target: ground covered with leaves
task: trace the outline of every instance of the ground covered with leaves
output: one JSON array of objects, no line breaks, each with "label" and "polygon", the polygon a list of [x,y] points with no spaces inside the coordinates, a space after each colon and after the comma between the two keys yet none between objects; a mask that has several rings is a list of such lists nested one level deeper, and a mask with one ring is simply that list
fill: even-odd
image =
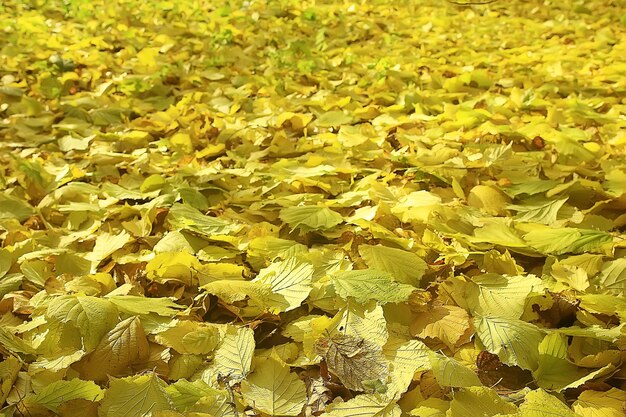
[{"label": "ground covered with leaves", "polygon": [[336,417],[623,416],[626,397],[626,299],[626,62],[626,18],[623,1],[505,2],[463,7],[442,1],[274,1],[6,0],[0,6],[0,384],[0,416],[170,417],[323,416]]}]

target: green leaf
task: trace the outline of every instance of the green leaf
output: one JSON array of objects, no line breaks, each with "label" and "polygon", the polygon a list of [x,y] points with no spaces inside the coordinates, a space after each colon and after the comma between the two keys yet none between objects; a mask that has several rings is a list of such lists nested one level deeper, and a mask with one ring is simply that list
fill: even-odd
[{"label": "green leaf", "polygon": [[271,301],[273,298],[275,303],[284,306],[288,304],[284,298],[272,293],[271,288],[268,284],[263,284],[258,281],[228,280],[217,280],[204,285],[201,288],[207,292],[216,296],[228,303],[232,303],[243,300],[247,297],[258,302],[259,305],[265,306],[263,300],[267,299]]},{"label": "green leaf", "polygon": [[205,325],[201,325],[200,323],[186,320],[174,321],[167,330],[159,333],[154,336],[155,341],[162,345],[170,347],[182,354],[200,354],[205,355],[211,353],[216,347],[219,341],[218,329]]},{"label": "green leaf", "polygon": [[328,127],[339,126],[349,124],[354,119],[351,115],[346,113],[342,111],[337,110],[335,111],[329,111],[321,114],[313,123],[313,125],[323,127]]},{"label": "green leaf", "polygon": [[270,357],[257,362],[254,370],[248,378],[242,382],[241,391],[245,402],[256,410],[272,416],[298,416],[306,403],[307,394],[304,382],[295,374],[291,372],[288,366]]},{"label": "green leaf", "polygon": [[346,335],[353,335],[372,342],[382,347],[386,344],[389,336],[388,330],[383,308],[374,301],[371,301],[365,304],[361,303],[348,301],[345,307],[341,308],[333,318],[329,325],[327,330],[332,334],[340,333]]},{"label": "green leaf", "polygon": [[172,358],[168,364],[170,369],[169,376],[170,380],[179,380],[182,378],[191,378],[196,370],[203,364],[204,360],[201,355],[187,354],[183,354],[181,355],[177,355]]},{"label": "green leaf", "polygon": [[170,231],[162,237],[153,248],[154,252],[158,254],[172,252],[179,252],[196,253],[209,244],[204,238],[196,236],[188,232]]},{"label": "green leaf", "polygon": [[359,253],[370,268],[382,271],[387,272],[398,282],[418,287],[421,279],[427,268],[427,264],[419,257],[413,253],[399,249],[383,246],[359,245]]},{"label": "green leaf", "polygon": [[20,274],[10,274],[0,278],[0,300],[7,294],[13,291],[18,290],[23,283],[23,276]]},{"label": "green leaf", "polygon": [[604,294],[585,294],[580,297],[581,302],[580,307],[589,312],[611,315],[615,314],[619,316],[622,320],[626,320],[626,298],[619,296]]},{"label": "green leaf", "polygon": [[336,289],[338,295],[345,299],[352,297],[359,303],[363,303],[369,300],[375,300],[382,304],[403,302],[407,300],[410,295],[415,289],[413,286],[396,282],[389,273],[372,269],[363,270],[345,271],[337,273],[332,277],[332,281]]},{"label": "green leaf", "polygon": [[54,382],[44,387],[40,392],[35,395],[27,397],[27,401],[35,403],[43,406],[54,412],[58,412],[58,407],[65,402],[77,399],[82,399],[90,401],[100,401],[103,397],[103,392],[101,388],[92,381],[85,381],[78,379],[74,379],[69,381],[62,380]]},{"label": "green leaf", "polygon": [[428,370],[432,367],[429,356],[430,349],[421,341],[399,337],[390,337],[388,341],[383,347],[383,353],[388,362],[391,364],[391,376],[388,388],[387,395],[401,394],[405,392],[411,383],[416,372]]},{"label": "green leaf", "polygon": [[520,320],[486,316],[484,317],[476,317],[474,321],[478,336],[485,349],[491,353],[498,355],[502,362],[508,365],[517,365],[523,369],[534,370],[538,367],[539,355],[538,347],[544,336],[544,332],[534,325]]},{"label": "green leaf", "polygon": [[154,372],[147,375],[135,376],[120,379],[116,378],[111,378],[110,382],[100,406],[99,417],[148,417],[159,411],[166,410],[171,410],[171,404],[169,399],[165,390],[167,386]]},{"label": "green leaf", "polygon": [[304,232],[319,230],[328,230],[343,222],[343,217],[338,213],[326,207],[320,206],[296,206],[286,208],[280,211],[280,219],[289,225],[292,229],[299,229]]},{"label": "green leaf", "polygon": [[170,281],[176,281],[191,286],[199,280],[195,276],[201,268],[201,264],[196,257],[189,253],[185,252],[167,252],[158,254],[151,260],[147,264],[145,269],[147,277],[151,280],[162,283],[166,283]]},{"label": "green leaf", "polygon": [[299,254],[307,252],[308,248],[306,246],[292,240],[282,239],[270,236],[260,238],[256,238],[250,241],[247,251],[249,256],[259,256],[269,260],[273,260],[279,257],[285,259],[296,256]]},{"label": "green leaf", "polygon": [[[605,178],[606,180],[603,184],[604,188],[608,191],[613,195],[617,197],[621,196],[624,193],[626,193],[626,172],[620,169],[613,169],[605,174]],[[626,19],[626,14],[621,17]]]},{"label": "green leaf", "polygon": [[577,367],[567,360],[567,344],[564,335],[557,333],[552,333],[545,337],[539,346],[539,365],[537,370],[533,374],[536,379],[539,386],[545,389],[559,389],[565,387],[572,381],[576,379]]},{"label": "green leaf", "polygon": [[178,189],[178,191],[184,203],[198,210],[203,211],[207,211],[210,207],[207,199],[198,189],[186,187]]},{"label": "green leaf", "polygon": [[235,413],[237,404],[233,404],[230,394],[225,390],[217,390],[213,389],[211,393],[200,398],[196,404],[191,407],[190,411],[187,415],[191,417],[204,417],[208,416],[215,417],[237,417],[237,414]]},{"label": "green leaf", "polygon": [[534,179],[530,179],[525,181],[514,184],[503,190],[507,193],[513,196],[523,195],[521,194],[534,195],[544,193],[549,190],[560,184],[560,182],[556,180]]},{"label": "green leaf", "polygon": [[513,228],[503,223],[489,223],[484,226],[474,229],[474,236],[470,238],[472,242],[485,242],[512,248],[526,248],[527,246],[526,242],[519,236]]},{"label": "green leaf", "polygon": [[71,353],[51,358],[42,358],[32,364],[40,369],[48,370],[53,372],[62,371],[69,367],[71,365],[83,358],[86,354],[88,353],[81,349]]}]

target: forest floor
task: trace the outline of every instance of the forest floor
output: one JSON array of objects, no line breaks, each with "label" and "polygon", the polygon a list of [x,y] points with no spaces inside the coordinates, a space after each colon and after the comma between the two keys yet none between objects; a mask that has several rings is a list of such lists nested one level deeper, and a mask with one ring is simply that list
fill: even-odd
[{"label": "forest floor", "polygon": [[626,402],[626,228],[626,9],[622,0],[501,2],[467,6],[432,0],[345,1],[105,0],[3,1],[0,7],[0,368],[0,417],[167,417],[320,416],[336,417],[623,416]]}]

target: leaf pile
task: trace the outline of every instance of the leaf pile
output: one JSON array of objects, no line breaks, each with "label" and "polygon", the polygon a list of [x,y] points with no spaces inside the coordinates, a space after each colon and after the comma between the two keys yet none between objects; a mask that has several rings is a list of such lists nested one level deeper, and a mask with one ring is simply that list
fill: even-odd
[{"label": "leaf pile", "polygon": [[581,416],[622,416],[626,399],[626,300],[626,151],[626,17],[620,1],[502,2],[467,7],[435,0],[319,1],[90,0],[4,1],[0,7],[0,358],[0,416],[240,417],[245,415],[350,417]]}]

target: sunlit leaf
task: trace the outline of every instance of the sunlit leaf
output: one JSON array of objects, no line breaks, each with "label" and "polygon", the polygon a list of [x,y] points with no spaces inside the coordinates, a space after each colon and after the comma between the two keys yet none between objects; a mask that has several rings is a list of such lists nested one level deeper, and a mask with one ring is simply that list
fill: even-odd
[{"label": "sunlit leaf", "polygon": [[623,413],[623,405],[626,400],[626,392],[613,387],[607,391],[603,392],[590,390],[583,391],[572,407],[576,414],[585,417],[620,417]]},{"label": "sunlit leaf", "polygon": [[314,271],[313,266],[308,263],[299,261],[295,258],[290,258],[284,261],[272,263],[269,267],[262,269],[254,282],[258,282],[271,288],[271,292],[267,297],[263,297],[262,302],[275,312],[286,311],[299,307],[309,294],[311,290],[311,281]]},{"label": "sunlit leaf", "polygon": [[337,293],[343,298],[353,297],[356,301],[361,303],[371,300],[376,300],[381,303],[398,302],[406,301],[411,293],[416,289],[413,286],[396,282],[389,273],[372,269],[360,270],[340,272],[333,277],[333,282],[335,286]]},{"label": "sunlit leaf", "polygon": [[4,0],[0,2],[0,72],[0,417],[133,417],[243,417],[247,415],[439,417],[612,416],[623,415],[622,368],[626,322],[626,181],[625,62],[626,16],[619,1],[592,0],[568,2],[470,0],[424,1],[204,1]]},{"label": "sunlit leaf", "polygon": [[106,333],[113,328],[118,321],[118,314],[117,309],[114,304],[107,300],[99,298],[86,296],[63,296],[54,299],[50,302],[47,309],[46,316],[49,320],[55,320],[61,323],[72,323],[81,333],[85,350],[89,352],[95,348]]},{"label": "sunlit leaf", "polygon": [[105,381],[109,375],[117,376],[123,375],[133,363],[146,359],[149,353],[149,346],[142,326],[138,317],[130,317],[116,325],[112,330],[107,333],[97,346],[93,352],[81,361],[80,367],[84,376],[89,379],[97,381]]},{"label": "sunlit leaf", "polygon": [[214,234],[227,234],[232,231],[237,229],[237,226],[232,223],[213,217],[201,214],[198,210],[183,204],[174,204],[169,211],[167,219],[173,229],[178,230],[187,230],[205,236],[210,236]]},{"label": "sunlit leaf", "polygon": [[473,330],[470,317],[464,309],[456,306],[447,306],[436,306],[420,314],[410,325],[411,334],[416,337],[436,339],[445,344],[449,349],[454,350],[456,346],[467,342],[472,334]]},{"label": "sunlit leaf", "polygon": [[600,231],[569,228],[564,228],[554,229],[546,227],[529,232],[524,236],[524,240],[532,247],[536,249],[541,253],[558,255],[568,253],[580,253],[599,249],[602,245],[611,242],[612,238],[608,233]]},{"label": "sunlit leaf", "polygon": [[494,391],[486,387],[468,387],[462,389],[454,395],[454,397],[450,404],[450,411],[451,415],[462,417],[486,416],[505,415],[515,415],[518,410],[516,406],[504,400]]},{"label": "sunlit leaf", "polygon": [[337,404],[329,412],[325,413],[326,416],[331,417],[399,417],[401,414],[401,408],[394,402],[375,394],[361,394],[345,402]]},{"label": "sunlit leaf", "polygon": [[175,316],[182,307],[171,300],[166,298],[150,298],[131,295],[114,295],[106,298],[118,307],[118,309],[128,314],[133,314],[137,315],[153,313],[163,316]]},{"label": "sunlit leaf", "polygon": [[131,236],[125,231],[116,235],[108,233],[103,233],[96,238],[95,245],[92,252],[88,255],[88,259],[92,261],[92,272],[95,272],[95,268],[99,263],[117,250],[122,248],[127,243],[131,240]]},{"label": "sunlit leaf", "polygon": [[390,273],[395,280],[399,282],[415,286],[419,286],[422,277],[427,267],[426,263],[419,257],[413,253],[394,248],[380,246],[360,245],[359,252],[370,268]]},{"label": "sunlit leaf", "polygon": [[510,205],[508,208],[517,212],[516,220],[524,222],[532,222],[550,225],[557,221],[558,212],[568,199],[563,199],[540,201],[532,201],[522,205]]},{"label": "sunlit leaf", "polygon": [[293,229],[299,229],[305,232],[313,230],[323,230],[330,229],[339,224],[343,221],[343,217],[338,213],[325,207],[319,206],[295,206],[281,210],[280,218]]},{"label": "sunlit leaf", "polygon": [[101,403],[99,415],[109,417],[117,416],[122,417],[144,417],[162,410],[171,410],[171,403],[165,391],[166,384],[153,373],[147,375],[135,376],[120,379],[112,378]]},{"label": "sunlit leaf", "polygon": [[478,336],[481,342],[490,353],[498,354],[503,363],[510,365],[517,365],[523,369],[533,370],[538,367],[539,353],[538,347],[544,336],[543,331],[534,325],[520,320],[486,316],[475,318],[475,325]]},{"label": "sunlit leaf", "polygon": [[481,386],[482,384],[479,378],[470,368],[453,358],[449,358],[445,356],[431,352],[430,355],[430,359],[433,373],[437,381],[441,386],[454,387],[464,387]]},{"label": "sunlit leaf", "polygon": [[517,319],[522,315],[526,304],[526,299],[533,289],[541,287],[541,280],[531,275],[525,276],[503,276],[496,274],[485,274],[473,277],[467,286],[466,293],[467,302],[470,309],[477,315]]},{"label": "sunlit leaf", "polygon": [[91,381],[83,381],[79,379],[73,379],[69,381],[61,380],[48,385],[41,391],[35,395],[26,399],[29,401],[43,406],[56,413],[61,404],[76,399],[82,399],[92,401],[100,401],[103,397],[103,390]]},{"label": "sunlit leaf", "polygon": [[255,344],[252,330],[244,327],[235,327],[229,326],[224,336],[222,341],[215,354],[214,360],[218,371],[227,377],[235,379],[243,379],[250,371]]},{"label": "sunlit leaf", "polygon": [[524,401],[520,406],[520,417],[550,417],[556,415],[566,417],[573,417],[577,415],[570,410],[565,403],[541,389],[538,389],[525,394]]},{"label": "sunlit leaf", "polygon": [[297,416],[302,410],[306,401],[306,390],[305,385],[296,374],[290,372],[289,367],[272,358],[267,358],[256,364],[253,373],[242,383],[241,392],[246,403],[255,409],[272,416]]}]

